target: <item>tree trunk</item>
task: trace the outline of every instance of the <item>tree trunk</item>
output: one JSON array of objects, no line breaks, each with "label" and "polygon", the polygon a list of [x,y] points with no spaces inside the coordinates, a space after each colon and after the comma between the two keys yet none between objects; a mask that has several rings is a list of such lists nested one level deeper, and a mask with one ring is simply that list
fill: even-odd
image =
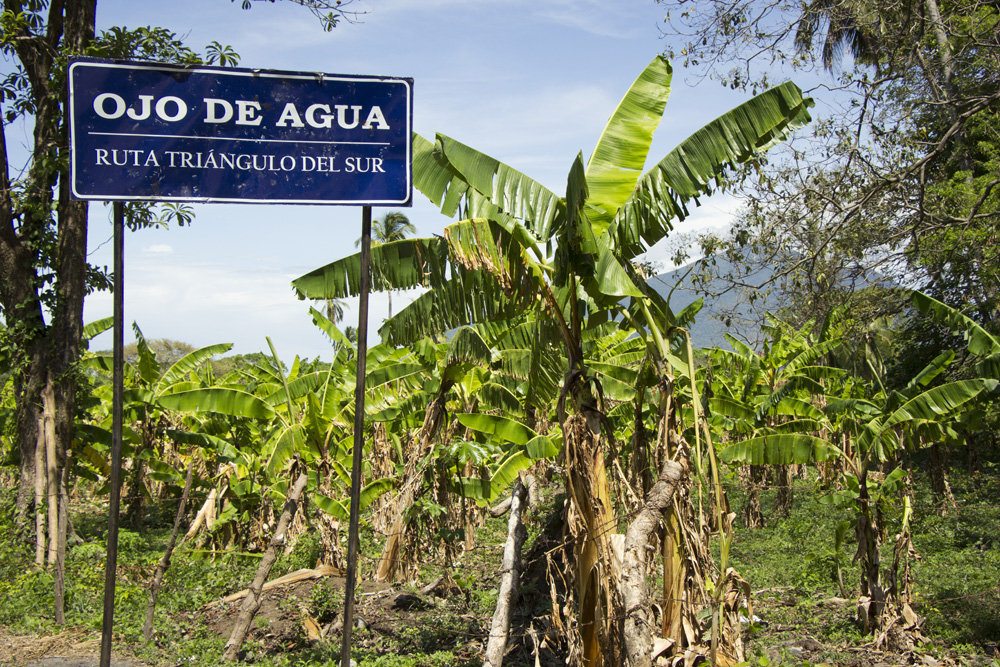
[{"label": "tree trunk", "polygon": [[153,620],[157,596],[167,569],[169,568],[172,552],[178,536],[180,527],[185,511],[193,476],[194,460],[192,459],[188,465],[184,487],[175,518],[173,529],[164,553],[159,562],[150,585],[149,599],[143,631],[144,640],[148,643],[151,639]]},{"label": "tree trunk", "polygon": [[567,477],[566,528],[573,555],[569,573],[575,586],[576,617],[570,642],[570,662],[592,667],[614,664],[618,656],[618,623],[611,624],[611,611],[614,606],[615,578],[610,535],[616,532],[616,521],[612,510],[601,443],[600,418],[596,410],[583,408],[582,413],[570,416],[563,424]]},{"label": "tree trunk", "polygon": [[46,466],[48,506],[48,533],[49,537],[48,562],[50,566],[56,564],[58,544],[59,486],[60,471],[56,445],[55,430],[55,420],[54,391],[51,381],[46,384],[41,394],[43,407],[42,431],[46,453]]},{"label": "tree trunk", "polygon": [[[943,94],[942,100],[947,109],[950,121],[954,124],[959,124],[959,97],[954,80],[955,74],[953,51],[937,0],[925,0],[924,4],[938,47],[938,62],[940,69],[941,82],[938,87]],[[959,164],[962,171],[966,172],[967,184],[972,185],[972,157],[969,151],[966,125],[962,123],[959,127],[954,139],[958,147]],[[927,72],[929,78],[932,72]]]},{"label": "tree trunk", "polygon": [[145,460],[141,455],[142,449],[137,449],[132,459],[132,467],[129,475],[128,494],[125,500],[125,520],[133,531],[138,531],[141,523],[144,497],[143,491],[144,485]]},{"label": "tree trunk", "polygon": [[[0,137],[0,299],[11,339],[17,354],[14,384],[20,455],[20,478],[16,508],[19,524],[27,520],[37,473],[34,453],[40,409],[40,393],[49,378],[54,378],[57,469],[61,467],[72,436],[72,423],[75,412],[76,375],[72,369],[78,357],[83,327],[83,300],[86,293],[87,203],[70,200],[67,171],[59,172],[56,165],[68,165],[62,102],[66,99],[65,81],[52,74],[58,54],[82,53],[93,38],[97,0],[49,3],[45,29],[36,32],[28,23],[14,27],[8,38],[24,73],[35,106],[32,158],[15,210],[4,135]],[[54,256],[41,256],[36,239],[49,237],[54,227],[56,244]],[[22,11],[24,2],[11,0],[4,6],[12,13]],[[42,307],[44,297],[52,325],[46,325]],[[51,214],[53,202],[57,202],[55,225]],[[41,279],[42,273],[52,274],[52,282]],[[53,196],[56,185],[61,190],[58,199]]]},{"label": "tree trunk", "polygon": [[791,474],[792,466],[786,465],[775,466],[777,491],[775,505],[775,516],[787,518],[790,514],[793,500],[793,478]]},{"label": "tree trunk", "polygon": [[518,480],[511,495],[510,516],[508,523],[508,535],[504,550],[497,607],[493,616],[484,663],[484,667],[501,667],[506,650],[513,607],[517,600],[521,567],[521,553],[527,534],[522,521],[522,512],[527,494],[527,488]]},{"label": "tree trunk", "polygon": [[296,481],[287,499],[276,529],[241,607],[240,613],[222,655],[222,659],[228,661],[236,660],[254,617],[261,605],[261,590],[277,558],[277,549],[283,546],[289,523],[296,511],[299,498],[308,482],[308,474],[302,473]]},{"label": "tree trunk", "polygon": [[[35,487],[36,546],[35,566],[44,569],[46,548],[46,534],[45,515],[42,509],[45,505],[45,499],[47,475],[37,474],[34,481]],[[44,436],[44,426],[39,422],[34,458],[34,470],[41,471],[46,469],[45,455],[46,451]]]},{"label": "tree trunk", "polygon": [[746,528],[753,529],[763,527],[764,523],[759,493],[762,479],[762,467],[754,465],[740,467],[739,475],[745,487],[746,498],[743,513],[743,521]]},{"label": "tree trunk", "polygon": [[931,485],[935,503],[939,508],[942,515],[947,515],[949,509],[957,510],[957,504],[947,478],[948,457],[946,449],[938,442],[929,447],[929,468]]},{"label": "tree trunk", "polygon": [[858,607],[858,619],[863,632],[870,634],[882,629],[886,622],[886,593],[881,579],[880,546],[879,528],[875,521],[871,498],[867,488],[866,472],[863,472],[859,479],[858,515],[855,534],[858,545],[854,560],[861,563],[860,596]]},{"label": "tree trunk", "polygon": [[672,506],[675,492],[684,472],[681,464],[667,460],[658,479],[645,498],[645,505],[630,525],[626,534],[621,586],[624,618],[622,631],[625,647],[625,664],[629,667],[652,667],[653,620],[649,602],[649,587],[646,580],[647,568],[646,556],[650,537],[654,534],[665,511]]},{"label": "tree trunk", "polygon": [[42,432],[45,447],[48,505],[48,564],[53,567],[54,587],[54,615],[56,624],[61,625],[65,624],[64,607],[65,603],[64,559],[65,549],[65,529],[68,521],[64,478],[65,466],[63,462],[65,451],[60,453],[56,435],[56,411],[55,390],[53,384],[50,380],[41,393],[43,407]]}]

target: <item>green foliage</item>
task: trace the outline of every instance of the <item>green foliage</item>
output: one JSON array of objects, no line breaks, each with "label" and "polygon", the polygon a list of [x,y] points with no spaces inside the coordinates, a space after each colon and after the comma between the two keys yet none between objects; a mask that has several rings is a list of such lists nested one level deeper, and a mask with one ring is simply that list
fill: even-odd
[{"label": "green foliage", "polygon": [[[840,457],[851,471],[832,481],[843,488],[821,495],[807,484],[791,518],[735,540],[730,553],[753,587],[791,586],[796,595],[843,593],[861,569],[849,561],[853,512],[861,502],[894,529],[902,526],[905,471],[899,460],[930,444],[960,441],[960,431],[980,422],[998,382],[987,372],[997,352],[996,336],[978,320],[928,296],[914,295],[915,306],[964,339],[986,377],[950,377],[955,352],[947,351],[896,386],[886,382],[874,330],[866,327],[864,346],[843,346],[860,314],[835,314],[822,327],[770,317],[763,330],[769,337],[759,351],[730,336],[731,350],[712,350],[695,357],[685,330],[701,303],[677,314],[646,283],[633,261],[688,214],[691,202],[729,184],[726,171],[750,160],[809,120],[810,101],[790,82],[769,90],[705,126],[643,174],[652,137],[669,97],[672,68],[659,56],[638,76],[609,121],[587,162],[580,153],[572,163],[563,197],[510,166],[443,135],[413,138],[415,184],[453,221],[438,238],[404,239],[415,230],[402,213],[385,214],[372,253],[372,289],[427,288],[425,293],[381,329],[386,343],[369,350],[366,378],[364,488],[360,499],[364,523],[377,500],[381,511],[421,437],[420,488],[406,515],[424,528],[425,543],[455,555],[467,527],[453,520],[456,506],[494,502],[538,460],[559,458],[563,440],[549,423],[562,415],[568,395],[600,418],[622,461],[633,455],[631,438],[654,411],[657,382],[672,382],[680,419],[702,465],[701,409],[715,434],[723,460],[739,465],[821,463]],[[212,360],[231,346],[194,349],[170,340],[146,340],[137,326],[135,352],[129,355],[127,451],[151,470],[144,482],[176,497],[184,462],[196,460],[195,507],[215,491],[216,523],[211,532],[182,545],[170,572],[158,624],[177,661],[218,651],[220,641],[177,617],[246,584],[287,492],[292,472],[309,471],[308,510],[346,519],[355,412],[353,343],[327,316],[312,308],[312,320],[333,342],[330,360],[282,362],[276,351]],[[952,599],[985,590],[996,570],[995,514],[983,508],[953,521],[917,515],[914,536],[935,551],[916,567],[923,608],[947,637],[966,642],[970,634],[948,625]],[[460,643],[482,631],[450,609],[361,652],[361,665],[443,665],[474,661]],[[30,568],[30,549],[13,532],[5,511],[0,521],[0,621],[21,632],[54,629],[36,610],[51,605],[51,574]],[[237,64],[239,55],[214,41],[202,58],[167,30],[114,28],[99,36],[91,55]],[[107,473],[108,387],[97,386],[81,415],[74,445],[78,495],[100,495]],[[119,533],[119,554],[126,577],[115,602],[125,638],[132,641],[145,599],[142,579],[155,563],[162,540],[147,527]],[[68,622],[95,628],[105,549],[97,530],[80,529],[88,541],[69,550]],[[495,602],[495,559],[490,548],[476,548],[447,563],[475,619],[489,615]],[[360,290],[360,258],[352,255],[298,278],[293,285],[303,298],[342,299]],[[306,531],[274,573],[315,566],[325,544],[318,533]],[[334,582],[321,581],[313,589],[305,608],[323,623],[332,622],[344,595]],[[38,242],[38,266],[51,265],[55,238],[48,209],[26,199],[26,184],[18,183],[13,194],[25,211],[41,211],[45,224]],[[0,83],[9,114],[33,113],[35,101],[20,69]],[[190,208],[129,208],[131,227],[191,222]],[[936,193],[946,207],[969,212],[989,173],[976,173],[971,190],[957,181]],[[1,340],[6,397],[19,343],[35,323],[14,321]],[[10,29],[41,30],[41,14],[34,10],[18,16],[4,12],[4,51],[11,54]],[[995,606],[990,598],[974,616],[975,632],[995,633]],[[95,385],[107,377],[108,359],[94,354],[83,362]],[[330,646],[310,647],[303,662],[333,662]],[[491,521],[476,537],[503,540],[503,521]],[[366,524],[363,545],[372,559],[378,547],[373,527]],[[429,435],[421,430],[425,414],[441,424]],[[107,326],[105,320],[84,329],[85,341]],[[796,608],[787,618],[803,623],[807,612]],[[841,618],[831,627],[847,636],[848,623]],[[285,614],[299,613],[295,602],[286,602]],[[855,353],[853,365],[837,358]]]},{"label": "green foliage", "polygon": [[336,616],[342,612],[344,602],[343,587],[324,579],[312,589],[308,603],[309,612],[321,623],[325,624],[333,622]]}]

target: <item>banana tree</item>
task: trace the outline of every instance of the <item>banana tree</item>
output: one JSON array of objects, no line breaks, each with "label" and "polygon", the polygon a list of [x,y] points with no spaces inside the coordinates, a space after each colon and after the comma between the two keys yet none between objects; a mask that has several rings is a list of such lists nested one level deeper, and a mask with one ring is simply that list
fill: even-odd
[{"label": "banana tree", "polygon": [[725,461],[756,465],[782,465],[821,462],[833,457],[841,457],[848,469],[844,479],[856,510],[855,534],[858,545],[854,561],[861,563],[860,597],[858,607],[859,621],[864,631],[875,634],[878,645],[900,645],[907,641],[900,629],[915,628],[918,619],[909,607],[906,592],[897,571],[909,543],[908,528],[904,521],[889,574],[883,578],[880,550],[883,532],[878,524],[904,472],[899,467],[880,480],[872,476],[873,471],[895,464],[904,446],[924,446],[932,444],[921,438],[908,438],[912,433],[926,429],[929,424],[945,425],[959,418],[973,399],[996,388],[997,380],[989,378],[963,380],[932,386],[954,358],[954,353],[946,352],[933,361],[899,391],[873,390],[869,398],[849,397],[831,401],[824,409],[825,415],[851,443],[851,448],[842,448],[827,439],[804,433],[768,433],[723,448],[722,457]]},{"label": "banana tree", "polygon": [[978,371],[983,377],[1000,378],[1000,338],[990,333],[980,324],[963,313],[919,291],[913,291],[911,300],[921,312],[947,327],[954,333],[963,336],[967,344],[968,351],[978,359]]},{"label": "banana tree", "polygon": [[[441,344],[425,339],[414,344],[413,355],[427,363],[424,385],[400,405],[371,416],[395,431],[414,429],[414,437],[398,468],[401,481],[376,576],[382,581],[405,574],[411,577],[416,574],[421,532],[433,538],[432,544],[442,547],[448,563],[456,561],[458,537],[464,530],[466,549],[472,546],[475,523],[482,520],[485,504],[511,482],[509,471],[517,472],[531,464],[533,459],[507,457],[508,451],[486,438],[474,436],[475,427],[462,421],[484,412],[505,414],[527,421],[529,412],[521,402],[539,398],[526,389],[524,381],[534,369],[544,379],[549,355],[533,355],[523,340],[533,329],[534,322],[521,317],[514,321],[460,328]],[[423,421],[415,419],[422,412]]]},{"label": "banana tree", "polygon": [[[419,354],[431,361],[423,395],[426,404],[423,421],[416,435],[413,449],[407,453],[399,492],[395,501],[395,514],[379,563],[376,576],[379,581],[394,579],[401,564],[413,575],[416,566],[413,504],[421,499],[427,490],[424,484],[425,473],[437,457],[439,444],[450,445],[447,405],[454,391],[476,368],[489,368],[492,362],[491,348],[474,328],[464,327],[456,332],[447,343],[438,345],[426,340],[418,346]],[[428,501],[436,507],[444,508],[447,503],[447,485],[438,485],[438,493]]]},{"label": "banana tree", "polygon": [[[713,367],[718,371],[714,396],[708,405],[713,414],[732,420],[726,425],[734,428],[728,435],[746,439],[774,432],[818,432],[825,429],[824,416],[820,409],[824,403],[828,384],[844,374],[841,370],[816,363],[841,345],[840,337],[827,337],[828,327],[822,326],[818,341],[811,341],[812,321],[797,330],[771,315],[769,324],[762,328],[770,337],[759,354],[741,341],[727,334],[726,338],[733,350],[715,349],[711,352]],[[758,467],[751,466],[741,472],[747,495],[743,518],[747,528],[761,527],[764,520],[759,498],[759,492],[762,473]],[[788,465],[774,468],[777,488],[775,514],[788,516],[792,501],[792,478]]]},{"label": "banana tree", "polygon": [[[975,361],[974,372],[984,377],[996,379],[1000,378],[1000,338],[990,332],[982,325],[963,313],[923,293],[916,291],[910,297],[919,311],[950,330],[953,334],[962,336],[967,344],[967,350]],[[943,446],[932,446],[930,454],[932,487],[936,497],[942,501],[942,511],[946,510],[948,501],[954,503],[946,476]],[[969,451],[970,468],[978,470],[980,465],[980,455],[976,437],[968,434],[983,430],[979,428],[971,428],[964,424],[958,430],[965,433],[960,436],[956,432],[952,439],[967,446]]]},{"label": "banana tree", "polygon": [[[202,371],[210,359],[232,349],[230,344],[211,345],[191,351],[164,370],[137,325],[132,324],[137,346],[137,360],[131,364],[125,364],[124,373],[127,386],[123,394],[123,411],[131,424],[127,440],[131,466],[126,512],[134,526],[139,521],[144,498],[150,497],[145,470],[147,466],[154,468],[149,480],[174,481],[183,480],[183,474],[164,457],[163,446],[167,429],[178,427],[182,413],[206,412],[247,415],[270,416],[270,409],[245,392],[229,387],[212,386]],[[110,372],[110,359],[102,356],[84,358],[85,366]]]},{"label": "banana tree", "polygon": [[[614,113],[586,165],[581,154],[571,163],[564,198],[511,167],[439,133],[432,144],[416,134],[413,140],[414,184],[451,218],[461,211],[462,220],[447,227],[442,238],[402,240],[372,249],[371,287],[376,290],[419,287],[430,288],[379,330],[385,341],[401,345],[472,322],[504,320],[528,310],[551,320],[568,359],[557,407],[567,466],[567,526],[574,545],[570,568],[581,639],[570,643],[573,661],[593,666],[617,659],[618,629],[608,622],[616,599],[610,577],[612,560],[608,527],[617,524],[607,488],[602,437],[606,417],[601,384],[584,364],[582,331],[603,321],[628,298],[640,312],[649,299],[629,262],[670,231],[674,219],[686,216],[688,203],[707,193],[727,166],[753,157],[808,120],[809,104],[793,84],[785,84],[760,95],[702,128],[643,175],[652,135],[666,107],[672,71],[666,60],[657,56],[637,78]],[[292,281],[302,298],[338,298],[358,292],[360,271],[359,256],[351,256]],[[652,317],[644,314],[647,327],[659,334]]]},{"label": "banana tree", "polygon": [[[262,473],[283,495],[285,470],[296,459],[309,467],[309,494],[321,511],[316,517],[321,540],[321,560],[329,564],[339,564],[341,555],[339,527],[347,515],[342,497],[350,486],[351,432],[354,410],[354,371],[350,344],[328,318],[317,310],[311,309],[314,322],[331,336],[335,351],[332,363],[304,363],[296,357],[287,373],[270,340],[271,357],[255,367],[254,391],[275,409],[276,418],[266,425],[262,435]],[[384,409],[396,401],[401,393],[415,390],[425,369],[423,364],[412,362],[404,352],[375,347],[370,352],[366,374],[369,397],[366,403],[371,409]],[[370,465],[364,468],[368,482],[362,490],[362,504],[365,508],[395,487],[387,468]],[[296,533],[304,529],[307,516],[304,512],[294,528]]]}]

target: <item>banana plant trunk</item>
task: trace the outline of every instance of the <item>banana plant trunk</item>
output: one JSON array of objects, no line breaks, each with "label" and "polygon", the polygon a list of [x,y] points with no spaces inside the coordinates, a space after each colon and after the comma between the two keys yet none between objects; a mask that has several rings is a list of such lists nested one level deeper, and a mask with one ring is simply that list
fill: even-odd
[{"label": "banana plant trunk", "polygon": [[948,514],[949,510],[957,510],[957,504],[947,477],[948,457],[947,446],[940,443],[936,443],[930,446],[928,464],[929,468],[931,485],[935,503],[943,516]]},{"label": "banana plant trunk", "polygon": [[138,530],[142,519],[144,500],[146,459],[144,454],[152,451],[154,439],[153,428],[144,408],[144,417],[140,428],[141,438],[141,444],[136,449],[132,459],[132,467],[128,486],[129,492],[126,502],[126,509],[125,513],[129,524],[133,530]]},{"label": "banana plant trunk", "polygon": [[884,627],[887,621],[887,604],[886,591],[881,578],[880,543],[880,531],[876,521],[877,512],[868,489],[867,469],[863,469],[859,479],[858,514],[855,532],[858,545],[854,560],[861,563],[860,598],[858,604],[858,621],[864,633],[876,633]]},{"label": "banana plant trunk", "polygon": [[792,469],[796,466],[788,465],[779,465],[775,467],[776,491],[776,495],[774,511],[776,517],[780,517],[787,518],[791,513],[793,498],[793,480]]},{"label": "banana plant trunk", "polygon": [[743,519],[744,527],[751,529],[763,527],[764,522],[760,498],[760,490],[763,480],[763,466],[754,465],[740,467],[739,475],[745,489],[746,499],[743,511]]},{"label": "banana plant trunk", "polygon": [[615,649],[614,632],[610,619],[614,604],[615,576],[610,535],[616,532],[616,523],[612,509],[601,443],[600,421],[596,415],[578,413],[567,418],[563,424],[567,469],[566,529],[573,546],[573,564],[570,568],[574,582],[577,612],[576,627],[579,634],[579,644],[571,640],[570,663],[593,667],[614,664],[618,653]]},{"label": "banana plant trunk", "polygon": [[868,487],[867,466],[859,474],[858,518],[856,532],[858,547],[854,562],[861,561],[861,595],[858,602],[858,622],[864,632],[874,635],[874,646],[898,652],[912,649],[919,641],[923,620],[909,606],[912,577],[910,570],[910,559],[914,554],[910,534],[909,524],[912,513],[912,502],[909,496],[909,489],[904,487],[902,502],[904,508],[901,529],[895,540],[892,559],[884,570],[880,559],[880,549],[884,527],[879,525],[881,512]]},{"label": "banana plant trunk", "polygon": [[410,561],[403,562],[404,546],[409,535],[408,530],[407,511],[420,491],[426,466],[425,460],[432,448],[432,442],[446,416],[444,394],[440,393],[426,408],[424,422],[415,440],[416,450],[411,453],[405,467],[399,493],[395,501],[395,514],[386,543],[383,548],[376,573],[376,581],[383,582],[392,580],[398,575],[402,565],[406,565]]}]

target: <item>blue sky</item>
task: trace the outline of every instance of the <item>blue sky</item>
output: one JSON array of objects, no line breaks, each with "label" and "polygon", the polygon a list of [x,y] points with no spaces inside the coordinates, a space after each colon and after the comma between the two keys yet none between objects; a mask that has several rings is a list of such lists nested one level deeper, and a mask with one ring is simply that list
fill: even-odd
[{"label": "blue sky", "polygon": [[[603,126],[633,79],[666,44],[661,37],[663,10],[652,0],[509,0],[504,2],[469,0],[356,0],[352,7],[371,10],[357,22],[324,32],[313,14],[288,2],[256,2],[249,11],[227,0],[99,0],[98,27],[156,25],[171,29],[199,52],[213,40],[234,47],[244,67],[414,78],[414,129],[429,139],[440,131],[512,165],[560,193],[570,165],[579,150],[587,157]],[[289,283],[295,277],[355,251],[354,243],[360,234],[361,209],[356,207],[213,205],[194,205],[196,219],[190,227],[132,232],[125,238],[125,323],[136,321],[147,338],[169,338],[200,346],[229,341],[237,354],[266,350],[269,335],[283,358],[328,356],[329,344],[308,317],[308,303],[296,300]],[[675,71],[672,96],[651,151],[650,164],[702,125],[746,98],[709,82],[690,88],[682,71]],[[112,265],[110,207],[91,203],[90,253],[93,264]],[[734,199],[713,196],[685,225],[686,230],[725,224],[738,205]],[[440,233],[448,221],[417,191],[412,208],[405,210],[421,236]],[[98,293],[87,300],[85,320],[111,316],[112,296]],[[374,333],[388,312],[385,295],[373,294],[368,329]],[[110,348],[109,333],[95,340],[93,349]],[[350,308],[342,325],[357,324],[357,308]],[[27,137],[10,133],[7,142],[28,144]],[[664,250],[656,248],[649,258],[666,263]],[[393,296],[394,312],[406,302],[405,296]],[[374,209],[376,218],[387,209]]]}]

